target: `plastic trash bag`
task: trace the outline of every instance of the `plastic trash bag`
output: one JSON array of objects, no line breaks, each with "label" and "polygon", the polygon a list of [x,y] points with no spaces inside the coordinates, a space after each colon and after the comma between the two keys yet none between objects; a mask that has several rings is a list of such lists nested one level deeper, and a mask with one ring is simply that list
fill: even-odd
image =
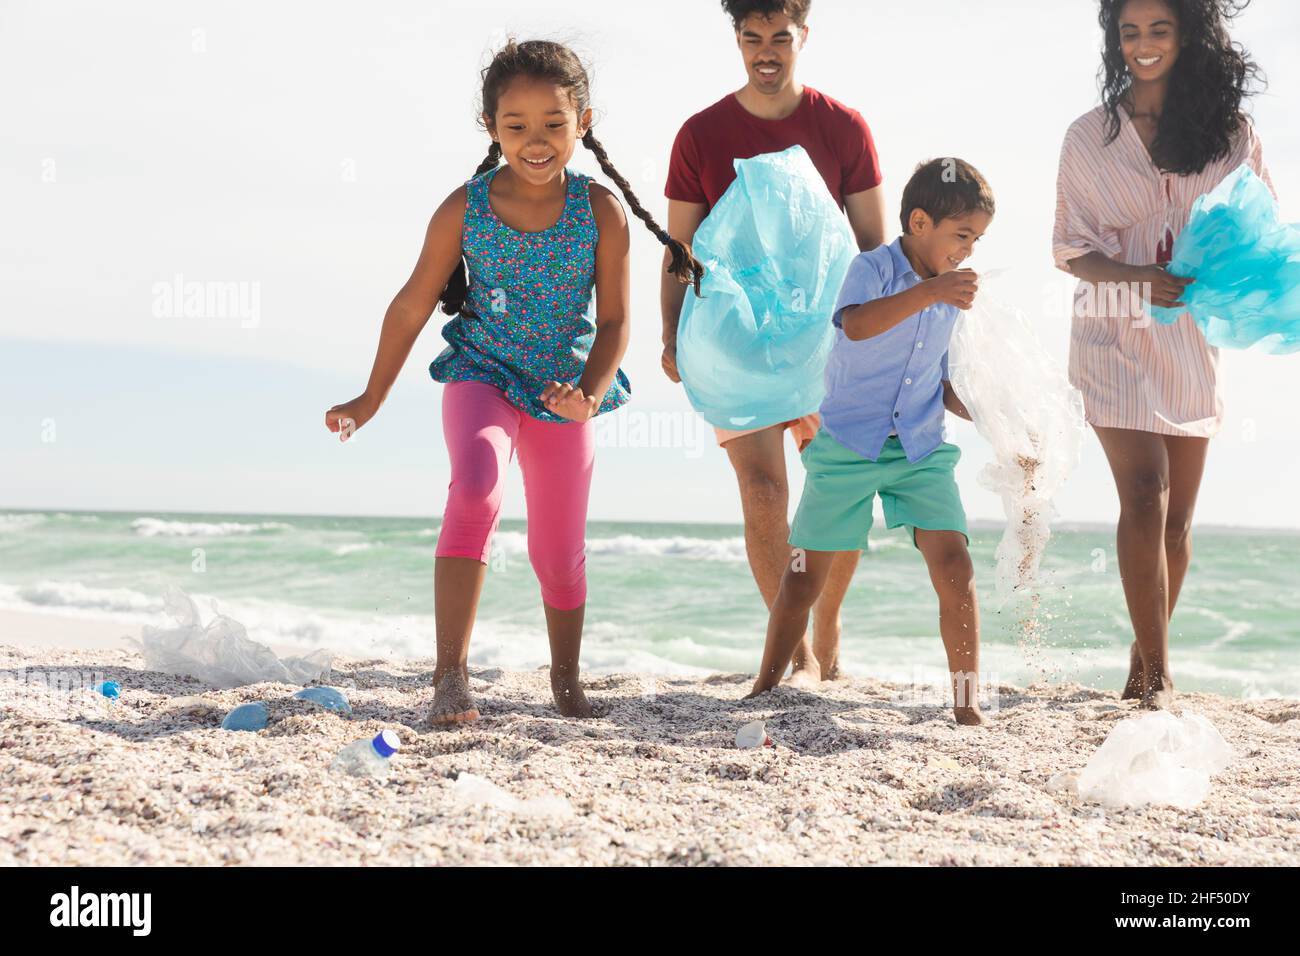
[{"label": "plastic trash bag", "polygon": [[164,673],[191,676],[223,688],[268,681],[296,684],[304,684],[319,679],[330,672],[332,654],[319,649],[307,656],[281,659],[268,647],[248,638],[243,624],[219,614],[205,626],[201,625],[198,609],[191,598],[180,588],[170,587],[165,596],[166,609],[177,625],[172,628],[144,627],[140,643],[147,668]]},{"label": "plastic trash bag", "polygon": [[1175,242],[1168,272],[1197,280],[1186,288],[1183,298],[1186,310],[1149,306],[1152,317],[1168,325],[1188,311],[1211,346],[1241,350],[1260,343],[1265,353],[1289,353],[1300,349],[1300,224],[1280,223],[1278,206],[1267,185],[1246,165],[1241,165],[1210,192],[1196,199],[1187,225]]},{"label": "plastic trash bag", "polygon": [[702,223],[694,236],[693,251],[706,268],[699,298],[689,291],[685,298],[677,335],[677,366],[691,405],[713,426],[732,429],[757,428],[790,420],[816,411],[824,397],[824,367],[835,336],[830,317],[847,270],[858,249],[847,221],[803,147],[795,147],[735,161],[736,178]]},{"label": "plastic trash bag", "polygon": [[980,484],[1001,496],[1007,525],[997,549],[996,590],[1004,601],[1017,592],[1031,588],[1036,582],[1039,565],[1051,533],[1050,523],[1055,514],[1052,499],[1078,464],[1086,425],[1082,396],[1039,341],[1024,314],[996,297],[997,284],[981,289],[973,307],[959,316],[949,346],[950,381],[958,397],[964,402],[980,435],[991,444],[995,459],[979,473]]},{"label": "plastic trash bag", "polygon": [[1194,712],[1178,717],[1166,711],[1156,711],[1139,717],[1125,719],[1117,724],[1077,778],[1075,785],[1080,798],[1112,807],[1135,807],[1149,804],[1166,805],[1187,809],[1200,804],[1209,793],[1211,775],[1226,769],[1233,751],[1210,721]]}]

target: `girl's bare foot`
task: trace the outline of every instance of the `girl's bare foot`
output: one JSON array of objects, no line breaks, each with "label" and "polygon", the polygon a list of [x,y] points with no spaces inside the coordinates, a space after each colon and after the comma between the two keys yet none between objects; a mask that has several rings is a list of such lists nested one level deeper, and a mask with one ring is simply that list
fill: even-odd
[{"label": "girl's bare foot", "polygon": [[984,716],[978,706],[954,707],[953,713],[956,723],[963,726],[984,726],[990,723]]},{"label": "girl's bare foot", "polygon": [[762,694],[772,690],[772,685],[766,683],[760,680],[756,680],[751,690],[743,699],[745,700],[752,699]]},{"label": "girl's bare foot", "polygon": [[593,710],[577,677],[560,676],[553,673],[551,679],[553,696],[558,709],[563,717],[586,718],[593,716]]},{"label": "girl's bare foot", "polygon": [[1137,643],[1135,640],[1130,649],[1130,671],[1121,696],[1121,700],[1138,699],[1142,697],[1144,674],[1144,669]]},{"label": "girl's bare foot", "polygon": [[479,712],[476,704],[469,691],[467,675],[459,670],[451,670],[435,683],[435,694],[428,721],[435,726],[445,726],[463,724],[479,719]]}]

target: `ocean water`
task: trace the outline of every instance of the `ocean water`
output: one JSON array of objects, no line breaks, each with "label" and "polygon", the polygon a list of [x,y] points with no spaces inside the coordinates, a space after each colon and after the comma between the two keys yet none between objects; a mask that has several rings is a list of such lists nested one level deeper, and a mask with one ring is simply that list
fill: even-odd
[{"label": "ocean water", "polygon": [[[129,624],[165,624],[162,595],[173,584],[195,596],[206,615],[218,609],[245,624],[251,637],[295,652],[322,646],[353,656],[433,656],[432,578],[437,521],[405,518],[0,512],[0,608],[91,617]],[[679,674],[755,671],[761,652],[767,616],[748,569],[741,527],[725,525],[590,522],[588,529],[589,596],[583,658],[586,670]],[[1300,566],[1300,532],[1198,528],[1194,558],[1172,627],[1172,665],[1177,686],[1241,697],[1300,697],[1300,630],[1295,609]],[[1024,599],[1000,607],[991,587],[999,526],[977,524],[972,531],[972,552],[981,589],[983,677],[1005,683],[1070,680],[1101,688],[1118,688],[1124,679],[1131,636],[1114,553],[1113,528],[1057,528],[1043,560],[1035,631],[1024,626],[1029,604]],[[843,610],[842,664],[850,674],[902,681],[940,681],[945,668],[935,599],[919,555],[902,530],[878,533],[861,563]],[[549,659],[540,596],[527,557],[524,523],[504,520],[497,537],[471,650],[473,664],[514,668],[535,668]]]}]

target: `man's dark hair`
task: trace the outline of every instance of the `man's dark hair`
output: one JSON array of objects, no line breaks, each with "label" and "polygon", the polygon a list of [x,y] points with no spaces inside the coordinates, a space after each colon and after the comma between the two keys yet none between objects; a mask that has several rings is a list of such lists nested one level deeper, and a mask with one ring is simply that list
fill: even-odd
[{"label": "man's dark hair", "polygon": [[731,19],[736,29],[740,30],[744,22],[750,15],[756,14],[766,18],[778,14],[783,14],[800,27],[805,26],[812,0],[722,0],[722,7]]},{"label": "man's dark hair", "polygon": [[900,217],[904,234],[910,233],[909,221],[912,211],[919,208],[927,213],[936,226],[944,219],[958,217],[974,211],[982,211],[991,216],[995,213],[994,197],[990,186],[978,170],[964,160],[950,157],[930,160],[919,164],[904,189]]}]

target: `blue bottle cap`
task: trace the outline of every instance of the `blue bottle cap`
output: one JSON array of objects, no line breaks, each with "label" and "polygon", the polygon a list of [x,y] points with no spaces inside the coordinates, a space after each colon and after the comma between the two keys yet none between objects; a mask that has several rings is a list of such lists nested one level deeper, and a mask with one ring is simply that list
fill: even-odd
[{"label": "blue bottle cap", "polygon": [[384,758],[388,758],[400,748],[400,738],[392,730],[383,730],[373,739],[372,744],[377,753]]},{"label": "blue bottle cap", "polygon": [[111,699],[116,699],[120,697],[121,690],[121,686],[119,682],[110,680],[102,682],[95,688],[105,697]]}]

